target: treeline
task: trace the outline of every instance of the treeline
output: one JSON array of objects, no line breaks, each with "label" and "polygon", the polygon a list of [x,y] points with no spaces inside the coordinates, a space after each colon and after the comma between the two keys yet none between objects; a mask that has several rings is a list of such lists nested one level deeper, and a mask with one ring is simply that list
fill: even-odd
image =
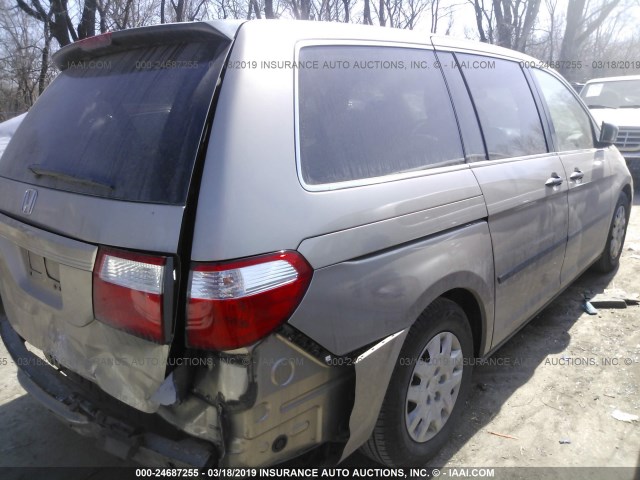
[{"label": "treeline", "polygon": [[366,24],[444,34],[455,34],[517,50],[531,55],[551,65],[572,81],[582,81],[594,77],[640,73],[640,29],[636,26],[640,13],[640,2],[636,0],[482,0],[138,0],[0,0],[0,122],[27,110],[55,75],[50,59],[54,51],[72,42],[104,32],[162,23],[216,19],[244,19],[281,18]]}]

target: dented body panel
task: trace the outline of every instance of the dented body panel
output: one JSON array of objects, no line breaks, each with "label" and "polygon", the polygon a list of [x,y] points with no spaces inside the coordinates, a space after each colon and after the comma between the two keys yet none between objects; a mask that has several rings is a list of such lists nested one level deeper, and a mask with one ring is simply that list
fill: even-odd
[{"label": "dented body panel", "polygon": [[[449,290],[460,288],[470,291],[484,307],[482,314],[483,331],[491,332],[493,319],[493,285],[486,280],[493,278],[493,266],[491,244],[488,238],[488,228],[486,222],[478,222],[401,245],[389,251],[372,254],[320,269],[316,272],[308,293],[298,309],[290,320],[291,324],[317,341],[334,354],[343,355],[362,347],[410,326],[424,309],[435,299]],[[482,353],[488,350],[490,338],[483,338]],[[452,250],[458,253],[451,256]]]},{"label": "dented body panel", "polygon": [[157,411],[158,405],[151,398],[164,379],[169,349],[168,345],[157,345],[109,327],[93,318],[92,296],[91,292],[93,263],[97,249],[93,246],[25,225],[4,215],[0,215],[0,290],[9,321],[22,338],[28,338],[30,343],[50,356],[52,360],[94,382],[114,397],[147,413]]}]

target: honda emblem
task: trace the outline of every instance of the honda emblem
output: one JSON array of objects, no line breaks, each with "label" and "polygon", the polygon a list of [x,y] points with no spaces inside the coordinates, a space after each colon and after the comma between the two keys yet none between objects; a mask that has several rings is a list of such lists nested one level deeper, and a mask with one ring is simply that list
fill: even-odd
[{"label": "honda emblem", "polygon": [[33,211],[36,201],[38,194],[37,190],[33,189],[27,189],[24,195],[22,205],[22,213],[26,215],[30,215]]}]

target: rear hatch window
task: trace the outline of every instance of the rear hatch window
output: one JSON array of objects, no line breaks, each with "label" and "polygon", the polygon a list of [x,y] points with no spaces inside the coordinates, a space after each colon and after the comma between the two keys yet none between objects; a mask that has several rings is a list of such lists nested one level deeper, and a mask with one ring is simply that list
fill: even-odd
[{"label": "rear hatch window", "polygon": [[29,184],[58,190],[127,201],[176,205],[184,204],[197,151],[211,100],[227,46],[225,42],[205,41],[151,46],[105,54],[94,58],[69,63],[39,99],[16,132],[0,164],[0,176]]}]

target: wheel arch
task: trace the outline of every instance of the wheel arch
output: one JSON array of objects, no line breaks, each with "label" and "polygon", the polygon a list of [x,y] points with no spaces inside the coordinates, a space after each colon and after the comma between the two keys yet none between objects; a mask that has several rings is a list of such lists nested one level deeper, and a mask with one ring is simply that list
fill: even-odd
[{"label": "wheel arch", "polygon": [[630,184],[625,184],[622,189],[622,192],[626,194],[630,202],[630,204],[633,204],[633,191]]},{"label": "wheel arch", "polygon": [[[429,459],[439,450],[450,435],[452,424],[449,417],[455,421],[461,410],[471,382],[471,365],[459,370],[462,375],[458,377],[456,387],[451,386],[453,367],[448,361],[461,358],[453,355],[452,350],[442,353],[442,357],[434,356],[436,362],[442,359],[445,363],[435,363],[436,369],[428,375],[441,376],[438,381],[424,380],[420,374],[415,378],[414,368],[418,369],[416,362],[423,358],[425,350],[437,338],[437,348],[440,353],[440,335],[448,335],[452,341],[461,341],[457,348],[465,347],[462,351],[466,358],[475,348],[476,341],[472,330],[481,328],[482,309],[471,291],[461,288],[455,288],[446,291],[431,302],[416,320],[402,340],[402,347],[392,379],[387,387],[382,410],[378,417],[372,434],[362,448],[363,453],[378,462],[391,466],[405,465],[408,459]],[[406,389],[419,384],[426,395],[436,395],[429,397],[420,397],[428,403],[435,402],[432,408],[444,408],[449,405],[448,415],[439,425],[429,438],[416,438],[411,432],[413,427],[398,427],[398,412],[408,422]],[[454,393],[453,388],[459,387],[459,391],[448,402],[438,399]],[[444,377],[448,376],[442,390],[437,389]],[[391,441],[387,441],[387,435],[390,431],[396,437]],[[416,427],[425,420],[418,411],[418,423]],[[426,418],[431,432],[431,413]],[[414,397],[414,408],[418,408],[419,400]],[[430,443],[419,444],[412,443],[410,436],[415,441]],[[460,392],[462,400],[455,399]],[[405,394],[399,394],[398,389]]]},{"label": "wheel arch", "polygon": [[486,321],[484,318],[483,311],[476,296],[469,290],[462,288],[455,288],[444,293],[440,296],[454,302],[460,306],[464,311],[470,326],[473,338],[474,354],[477,358],[482,355],[482,347],[486,338]]},{"label": "wheel arch", "polygon": [[[355,394],[354,407],[350,415],[350,437],[343,451],[342,460],[365,442],[373,431],[388,384],[410,328],[430,304],[438,298],[443,297],[455,302],[462,308],[470,321],[477,355],[482,356],[489,350],[492,338],[494,313],[494,280],[493,259],[489,248],[476,257],[473,262],[477,272],[464,268],[446,274],[433,283],[429,282],[429,270],[422,269],[419,277],[427,286],[407,310],[400,324],[401,329],[379,341],[359,358],[355,365]],[[465,260],[470,261],[469,255],[465,255]],[[358,398],[367,400],[359,403]],[[450,269],[452,262],[447,262]]]},{"label": "wheel arch", "polygon": [[475,357],[480,357],[490,350],[493,330],[494,308],[494,287],[474,272],[464,271],[450,274],[427,289],[409,312],[412,318],[411,324],[413,324],[434,300],[441,297],[449,299],[459,305],[465,313],[469,322],[473,336]]}]

